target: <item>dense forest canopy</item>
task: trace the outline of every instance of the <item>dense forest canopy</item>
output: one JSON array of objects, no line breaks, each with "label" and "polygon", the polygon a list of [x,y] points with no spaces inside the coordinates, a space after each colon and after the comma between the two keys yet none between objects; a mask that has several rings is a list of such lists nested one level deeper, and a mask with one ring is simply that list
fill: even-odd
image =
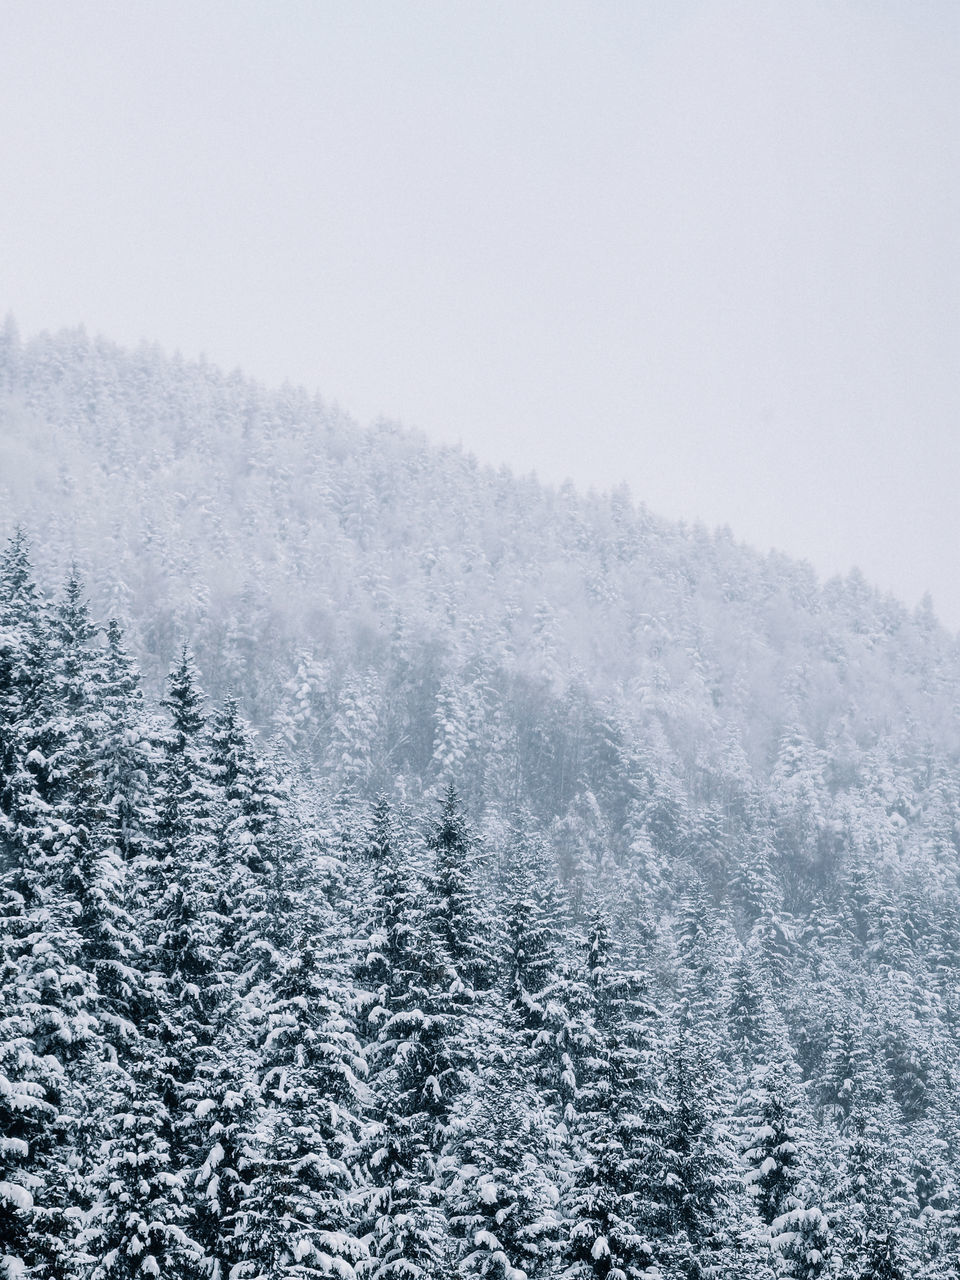
[{"label": "dense forest canopy", "polygon": [[624,493],[586,495],[493,470],[384,423],[365,431],[315,397],[71,333],[21,343],[9,322],[0,341],[0,507],[9,537],[0,565],[0,1267],[10,1277],[495,1277],[518,1280],[795,1276],[869,1280],[960,1276],[960,648],[925,606],[912,614],[853,575],[821,585],[808,566],[654,518]]},{"label": "dense forest canopy", "polygon": [[285,732],[317,754],[328,746],[329,722],[360,698],[369,717],[371,782],[383,786],[399,772],[428,776],[433,735],[414,730],[443,701],[445,681],[469,692],[474,717],[533,715],[563,699],[592,705],[630,736],[661,726],[690,769],[698,756],[726,757],[728,736],[738,737],[752,769],[770,770],[782,732],[796,720],[820,747],[842,735],[866,751],[888,736],[925,736],[939,749],[957,746],[958,645],[923,608],[915,615],[870,588],[858,574],[821,585],[807,565],[739,546],[730,535],[665,523],[632,504],[627,492],[586,496],[483,467],[457,450],[437,448],[386,423],[364,431],[342,413],[292,387],[272,393],[243,378],[144,348],[131,354],[76,331],[20,343],[10,322],[0,346],[0,417],[5,445],[0,494],[10,531],[17,520],[32,533],[37,577],[54,590],[72,561],[84,572],[97,611],[119,616],[154,688],[187,636],[213,695],[235,691],[260,730]]}]

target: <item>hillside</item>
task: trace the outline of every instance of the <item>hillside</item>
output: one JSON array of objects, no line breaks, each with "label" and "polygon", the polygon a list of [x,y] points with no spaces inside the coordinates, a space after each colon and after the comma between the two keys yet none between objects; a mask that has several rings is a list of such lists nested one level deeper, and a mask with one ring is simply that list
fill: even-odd
[{"label": "hillside", "polygon": [[[385,424],[368,429],[295,388],[269,392],[239,375],[69,333],[21,342],[9,323],[0,342],[0,510],[9,540],[0,575],[0,841],[7,1018],[1,1025],[0,1253],[8,1276],[296,1276],[583,1278],[806,1277],[955,1279],[960,1235],[960,645],[924,607],[912,614],[855,575],[821,584],[808,566],[653,517],[628,497],[547,488]],[[124,1115],[157,1168],[132,1196],[155,1235],[123,1218]]]},{"label": "hillside", "polygon": [[[957,749],[960,646],[926,613],[911,614],[856,575],[821,585],[809,567],[778,555],[758,556],[729,535],[661,522],[622,494],[587,496],[484,467],[456,450],[439,449],[387,423],[364,431],[342,413],[293,388],[270,393],[243,378],[143,349],[131,354],[77,332],[37,338],[21,346],[10,324],[0,351],[0,423],[5,453],[0,489],[8,530],[18,521],[33,535],[38,576],[49,588],[58,585],[71,560],[85,573],[97,612],[122,619],[148,676],[156,683],[188,636],[213,694],[235,691],[261,730],[282,733],[323,759],[331,725],[360,698],[368,724],[363,780],[379,787],[400,771],[428,782],[444,757],[440,730],[453,684],[461,693],[466,770],[474,772],[488,752],[471,742],[481,724],[507,719],[519,758],[510,763],[538,808],[562,807],[584,765],[558,703],[586,704],[630,740],[663,731],[686,771],[730,761],[730,741],[742,748],[751,769],[768,774],[785,727],[802,727],[819,748],[843,738],[860,753],[906,733],[936,752]],[[552,793],[528,754],[523,720],[561,716],[550,732],[557,751],[572,756]]]}]

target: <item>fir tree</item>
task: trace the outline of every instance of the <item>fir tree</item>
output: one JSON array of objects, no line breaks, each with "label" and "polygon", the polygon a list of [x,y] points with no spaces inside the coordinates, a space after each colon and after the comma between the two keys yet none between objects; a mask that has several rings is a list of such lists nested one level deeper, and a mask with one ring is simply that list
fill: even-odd
[{"label": "fir tree", "polygon": [[444,1199],[451,1230],[459,1244],[456,1275],[494,1280],[531,1280],[552,1275],[561,1230],[556,1154],[551,1145],[550,1122],[529,1073],[529,1052],[524,1049],[516,1019],[508,1007],[502,1007],[498,1021],[485,1028],[483,1057],[471,1086],[458,1100],[451,1123],[451,1137],[442,1161],[447,1180]]},{"label": "fir tree", "polygon": [[564,1207],[570,1220],[565,1245],[565,1274],[573,1277],[632,1280],[657,1274],[653,1265],[655,1246],[648,1233],[654,1225],[647,1198],[655,1176],[654,1142],[646,1124],[647,1096],[652,1089],[655,1046],[652,1030],[657,1012],[646,998],[639,975],[619,972],[613,964],[606,922],[601,912],[594,912],[587,940],[587,980],[592,999],[591,1018],[597,1037],[595,1048],[581,1068],[574,1135],[576,1170]]},{"label": "fir tree", "polygon": [[262,1102],[246,1145],[243,1182],[236,1191],[237,1208],[229,1216],[234,1236],[232,1255],[239,1258],[230,1272],[235,1278],[323,1275],[350,1276],[365,1251],[355,1233],[351,1212],[353,1180],[347,1157],[359,1135],[361,1113],[365,1103],[365,1064],[350,1026],[348,998],[333,973],[326,972],[313,945],[305,939],[277,977],[273,998],[264,1020],[258,1073]]},{"label": "fir tree", "polygon": [[467,830],[466,820],[459,797],[451,783],[446,791],[439,816],[429,836],[429,846],[435,856],[430,883],[430,925],[436,936],[438,944],[450,967],[449,981],[451,994],[459,998],[489,985],[491,978],[489,939],[480,913],[477,892],[476,847]]},{"label": "fir tree", "polygon": [[162,1097],[164,1068],[156,1044],[145,1041],[135,1047],[135,1059],[128,1070],[117,1067],[103,1072],[99,1081],[105,1090],[104,1109],[109,1123],[91,1176],[95,1199],[90,1221],[80,1240],[93,1261],[89,1280],[143,1280],[148,1277],[182,1280],[202,1274],[200,1247],[188,1235],[188,1178],[172,1151],[172,1119]]},{"label": "fir tree", "polygon": [[427,927],[423,897],[412,878],[409,860],[398,846],[388,806],[382,799],[376,807],[367,846],[372,872],[370,912],[358,970],[361,1023],[367,1037],[373,1124],[365,1132],[356,1157],[363,1185],[361,1222],[369,1255],[361,1270],[375,1279],[426,1280],[441,1273],[449,1250],[438,1189],[435,1184],[437,1160],[446,1130],[452,1091],[450,1079],[454,1069],[450,1054],[451,1020],[447,1010],[448,994],[441,983],[447,969],[435,955],[435,934]]}]

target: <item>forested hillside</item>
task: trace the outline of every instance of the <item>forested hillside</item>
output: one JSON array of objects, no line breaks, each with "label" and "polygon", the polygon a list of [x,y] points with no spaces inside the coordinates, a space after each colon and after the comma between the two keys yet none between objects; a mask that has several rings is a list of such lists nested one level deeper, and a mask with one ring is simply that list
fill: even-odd
[{"label": "forested hillside", "polygon": [[809,567],[654,518],[627,498],[548,489],[385,425],[367,430],[301,391],[268,392],[239,376],[66,333],[21,344],[9,323],[0,344],[0,511],[10,538],[0,566],[0,843],[3,1009],[0,1027],[0,1262],[9,1277],[492,1277],[520,1280],[795,1276],[869,1280],[960,1276],[960,649],[925,607],[913,615],[854,576],[821,585]]}]

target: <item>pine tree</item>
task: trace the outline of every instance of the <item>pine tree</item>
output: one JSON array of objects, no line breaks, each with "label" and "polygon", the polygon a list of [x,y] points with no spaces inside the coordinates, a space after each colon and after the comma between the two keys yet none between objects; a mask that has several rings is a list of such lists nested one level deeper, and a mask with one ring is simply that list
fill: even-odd
[{"label": "pine tree", "polygon": [[479,908],[477,885],[477,850],[469,833],[459,796],[451,783],[448,788],[428,842],[434,856],[434,863],[428,887],[430,892],[430,924],[440,949],[450,967],[448,982],[451,994],[458,998],[469,998],[471,992],[489,987],[492,978],[489,939]]},{"label": "pine tree", "polygon": [[237,1207],[228,1217],[234,1238],[231,1253],[236,1260],[230,1273],[238,1280],[327,1275],[350,1276],[365,1251],[355,1232],[350,1205],[354,1187],[348,1154],[357,1142],[365,1099],[365,1063],[350,1024],[349,996],[333,973],[325,969],[314,945],[305,938],[275,980],[273,997],[263,1023],[258,1074],[262,1102],[246,1144],[244,1179],[237,1192]]},{"label": "pine tree", "polygon": [[521,1029],[507,1004],[483,1028],[482,1050],[471,1086],[458,1099],[451,1121],[451,1135],[443,1157],[446,1211],[453,1235],[459,1244],[456,1275],[504,1280],[531,1280],[552,1275],[560,1228],[556,1154],[551,1145],[551,1124],[531,1078],[529,1052],[523,1045]]},{"label": "pine tree", "polygon": [[156,1043],[145,1040],[136,1046],[130,1067],[103,1070],[99,1082],[105,1091],[104,1110],[109,1122],[91,1178],[95,1199],[89,1222],[80,1240],[93,1261],[89,1280],[143,1280],[148,1277],[183,1280],[202,1275],[200,1247],[188,1235],[188,1177],[174,1156],[171,1114],[163,1100],[165,1070]]},{"label": "pine tree", "polygon": [[388,804],[381,798],[375,809],[366,845],[371,871],[371,901],[356,974],[360,990],[360,1023],[367,1041],[373,1121],[364,1134],[356,1157],[363,1189],[361,1223],[370,1257],[361,1270],[375,1280],[430,1280],[442,1272],[449,1249],[436,1178],[437,1161],[447,1127],[453,1063],[450,1057],[451,1021],[442,980],[447,971],[437,958],[435,933],[428,928],[422,892],[413,880],[409,857],[400,845]]},{"label": "pine tree", "polygon": [[595,1050],[585,1061],[579,1078],[578,1114],[574,1130],[576,1172],[564,1206],[570,1221],[565,1246],[566,1275],[587,1280],[613,1278],[632,1280],[655,1275],[654,1246],[647,1231],[653,1226],[646,1195],[655,1176],[654,1142],[645,1125],[647,1098],[653,1087],[652,1067],[656,1049],[652,1028],[658,1014],[645,995],[640,975],[621,972],[614,966],[606,920],[600,911],[593,914],[587,940],[587,980],[592,999],[591,1020],[597,1035]]},{"label": "pine tree", "polygon": [[792,1072],[783,1064],[764,1064],[755,1071],[748,1102],[754,1117],[754,1126],[748,1137],[743,1157],[746,1166],[745,1181],[761,1222],[768,1228],[786,1213],[799,1207],[798,1190],[800,1175],[796,1109],[798,1089]]}]

